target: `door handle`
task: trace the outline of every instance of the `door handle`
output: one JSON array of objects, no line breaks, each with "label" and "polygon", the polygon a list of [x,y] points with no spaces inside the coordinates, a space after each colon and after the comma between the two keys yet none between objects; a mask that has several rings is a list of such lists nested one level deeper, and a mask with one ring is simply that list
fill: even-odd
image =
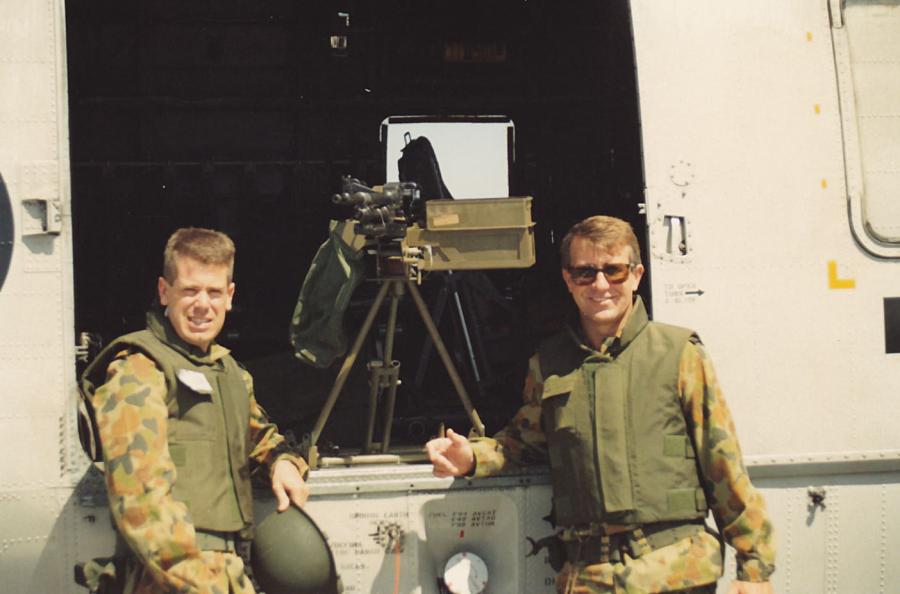
[{"label": "door handle", "polygon": [[689,252],[687,229],[687,221],[685,216],[667,215],[664,218],[664,224],[667,231],[666,244],[666,251],[669,255],[678,256],[686,256]]}]

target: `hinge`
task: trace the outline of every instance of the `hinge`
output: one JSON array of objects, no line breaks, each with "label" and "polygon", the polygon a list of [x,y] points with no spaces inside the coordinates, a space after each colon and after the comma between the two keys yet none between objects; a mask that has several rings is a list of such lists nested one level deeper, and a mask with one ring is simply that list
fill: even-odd
[{"label": "hinge", "polygon": [[843,16],[844,0],[828,0],[828,10],[831,27],[835,29],[841,29],[844,25]]},{"label": "hinge", "polygon": [[61,204],[59,200],[42,198],[22,199],[23,215],[22,236],[45,235],[59,235],[62,230],[62,217]]},{"label": "hinge", "polygon": [[23,161],[19,166],[19,188],[22,198],[22,219],[21,236],[52,235],[58,235],[62,232],[63,222],[62,204],[60,198],[59,175],[59,166],[58,161]]}]

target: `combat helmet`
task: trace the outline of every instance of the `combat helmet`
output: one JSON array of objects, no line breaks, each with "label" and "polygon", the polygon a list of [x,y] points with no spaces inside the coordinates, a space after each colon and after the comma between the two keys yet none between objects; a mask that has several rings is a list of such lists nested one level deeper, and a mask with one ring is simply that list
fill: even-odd
[{"label": "combat helmet", "polygon": [[342,589],[331,551],[321,530],[304,510],[293,506],[281,513],[274,511],[265,517],[256,525],[251,550],[251,564],[253,576],[265,594],[340,594]]}]

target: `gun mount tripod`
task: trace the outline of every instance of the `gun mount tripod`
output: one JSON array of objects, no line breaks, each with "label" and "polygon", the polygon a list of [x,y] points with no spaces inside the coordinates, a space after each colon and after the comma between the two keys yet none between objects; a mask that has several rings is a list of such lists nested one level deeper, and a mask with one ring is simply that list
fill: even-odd
[{"label": "gun mount tripod", "polygon": [[473,405],[428,309],[414,280],[405,275],[378,278],[381,285],[351,348],[342,365],[330,392],[311,432],[303,441],[311,468],[318,467],[318,456],[317,443],[320,436],[386,296],[390,293],[389,314],[383,355],[383,359],[373,361],[369,363],[370,382],[369,405],[367,429],[363,449],[364,454],[374,453],[373,441],[379,393],[386,393],[380,452],[384,455],[388,450],[399,376],[400,362],[393,359],[393,347],[399,303],[404,294],[409,293],[471,422],[474,430],[480,436],[485,436],[485,427]]}]

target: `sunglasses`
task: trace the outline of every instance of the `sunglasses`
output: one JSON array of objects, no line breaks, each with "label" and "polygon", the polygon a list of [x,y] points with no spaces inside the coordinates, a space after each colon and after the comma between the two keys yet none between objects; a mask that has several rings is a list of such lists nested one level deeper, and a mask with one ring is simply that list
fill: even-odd
[{"label": "sunglasses", "polygon": [[591,266],[578,266],[566,268],[572,280],[576,285],[583,286],[593,284],[598,274],[602,273],[609,284],[616,284],[624,282],[636,265],[629,263],[613,263],[604,265],[601,269]]}]

